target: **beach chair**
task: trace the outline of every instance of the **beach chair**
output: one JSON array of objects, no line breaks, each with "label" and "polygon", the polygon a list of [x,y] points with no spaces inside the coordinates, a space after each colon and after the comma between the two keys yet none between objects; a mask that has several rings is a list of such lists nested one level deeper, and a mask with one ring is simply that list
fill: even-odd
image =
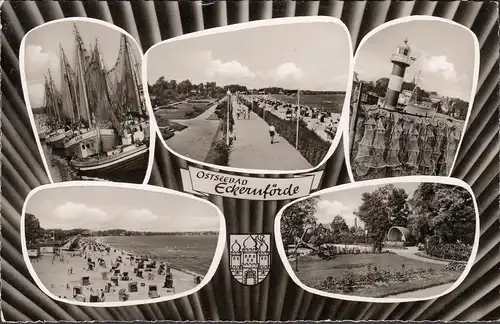
[{"label": "beach chair", "polygon": [[149,298],[158,298],[161,296],[158,293],[157,289],[157,285],[149,285],[149,287],[148,294]]},{"label": "beach chair", "polygon": [[117,276],[119,276],[121,272],[120,269],[115,269],[114,271],[114,275]]},{"label": "beach chair", "polygon": [[109,280],[109,273],[107,272],[103,272],[101,273],[102,275],[102,280],[107,280],[105,281]]},{"label": "beach chair", "polygon": [[99,297],[97,293],[93,292],[95,293],[91,293],[89,298],[89,302],[97,302],[99,301]]},{"label": "beach chair", "polygon": [[138,292],[138,283],[136,282],[130,282],[128,286],[128,288],[129,292]]},{"label": "beach chair", "polygon": [[116,286],[120,285],[119,284],[119,278],[115,276],[111,277],[111,282]]},{"label": "beach chair", "polygon": [[122,277],[121,275],[121,279],[122,281],[126,281],[130,280],[128,272],[123,272]]},{"label": "beach chair", "polygon": [[93,271],[94,267],[93,263],[89,262],[88,265],[88,269],[89,271]]},{"label": "beach chair", "polygon": [[79,295],[75,295],[73,299],[76,301],[83,302],[87,301],[86,300],[86,297],[84,295],[80,294]]},{"label": "beach chair", "polygon": [[127,294],[125,289],[120,289],[119,292],[119,300],[122,301],[127,301],[129,297],[129,295]]},{"label": "beach chair", "polygon": [[74,297],[82,294],[83,290],[84,289],[80,286],[74,286],[73,289],[73,295]]},{"label": "beach chair", "polygon": [[84,286],[90,285],[90,277],[88,276],[83,276],[85,277],[81,277],[81,285]]},{"label": "beach chair", "polygon": [[200,276],[195,276],[194,279],[194,283],[195,285],[199,285],[200,284],[202,280]]},{"label": "beach chair", "polygon": [[150,273],[148,273],[148,280],[150,281],[154,280],[154,274]]},{"label": "beach chair", "polygon": [[168,293],[170,290],[171,292],[175,292],[175,289],[172,276],[170,275],[172,274],[167,274],[165,278],[165,280],[163,288],[166,288]]},{"label": "beach chair", "polygon": [[138,270],[138,268],[134,268],[133,271],[134,274],[137,274]]},{"label": "beach chair", "polygon": [[143,278],[143,271],[139,270],[138,270],[136,274],[138,278]]}]

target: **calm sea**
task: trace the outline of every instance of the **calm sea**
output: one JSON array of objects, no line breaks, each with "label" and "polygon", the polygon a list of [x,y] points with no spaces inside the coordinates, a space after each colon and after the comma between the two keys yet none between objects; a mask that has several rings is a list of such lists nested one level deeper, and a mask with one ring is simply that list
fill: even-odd
[{"label": "calm sea", "polygon": [[166,235],[164,236],[114,236],[106,237],[102,240],[115,248],[124,250],[128,252],[144,255],[150,255],[153,259],[164,260],[176,267],[179,267],[205,276],[213,260],[218,240],[218,236],[214,235],[210,236],[200,235]]}]

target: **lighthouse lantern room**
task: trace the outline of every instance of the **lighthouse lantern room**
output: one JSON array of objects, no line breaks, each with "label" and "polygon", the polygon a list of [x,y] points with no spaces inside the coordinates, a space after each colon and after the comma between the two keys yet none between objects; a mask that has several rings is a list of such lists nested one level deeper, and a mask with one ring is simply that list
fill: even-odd
[{"label": "lighthouse lantern room", "polygon": [[411,49],[406,38],[404,44],[397,47],[397,52],[391,55],[391,61],[393,64],[392,72],[389,79],[389,82],[385,100],[385,108],[397,109],[397,105],[400,92],[401,94],[404,78],[406,68],[410,66],[415,59],[410,56]]}]

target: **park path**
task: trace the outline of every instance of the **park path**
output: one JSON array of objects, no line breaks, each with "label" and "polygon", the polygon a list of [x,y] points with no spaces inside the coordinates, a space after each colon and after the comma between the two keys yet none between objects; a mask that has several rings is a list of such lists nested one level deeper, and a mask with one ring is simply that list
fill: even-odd
[{"label": "park path", "polygon": [[[218,105],[220,101],[216,101],[210,108],[209,107],[206,111],[199,115],[189,120],[206,120],[214,113],[215,113],[216,108]],[[221,101],[225,101],[224,99]]]},{"label": "park path", "polygon": [[388,249],[390,250],[398,255],[415,260],[424,262],[437,264],[442,265],[446,265],[450,263],[446,261],[437,260],[429,258],[422,257],[415,254],[419,251],[416,247],[409,247],[405,250],[401,249]]},{"label": "park path", "polygon": [[229,161],[229,167],[254,169],[277,170],[288,170],[307,169],[312,168],[311,164],[288,142],[277,134],[274,144],[270,144],[269,126],[265,121],[256,114],[251,111],[250,119],[242,119],[238,120],[236,114],[239,105],[233,98],[233,111],[235,123],[234,127],[236,139],[233,143]]},{"label": "park path", "polygon": [[444,284],[423,289],[404,293],[387,296],[385,297],[394,298],[427,298],[431,296],[435,296],[440,294],[448,290],[453,284],[454,283],[447,283],[449,284]]}]

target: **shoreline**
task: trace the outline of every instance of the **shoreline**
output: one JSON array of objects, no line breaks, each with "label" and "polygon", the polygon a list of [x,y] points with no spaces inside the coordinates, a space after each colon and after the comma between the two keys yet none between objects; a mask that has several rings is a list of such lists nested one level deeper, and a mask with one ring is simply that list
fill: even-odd
[{"label": "shoreline", "polygon": [[[202,275],[194,271],[189,270],[181,267],[174,264],[170,264],[165,258],[159,257],[149,256],[145,255],[150,259],[156,261],[163,262],[167,262],[169,267],[172,269],[174,269],[194,276],[198,276],[202,279],[204,279],[205,275]],[[102,236],[100,237],[95,237],[95,240],[100,243],[108,246],[112,249],[117,250],[115,251],[120,251],[127,255],[137,257],[141,257],[143,256],[139,253],[131,251],[128,251],[122,248],[118,248],[114,247],[111,243],[106,242],[106,238],[113,237],[119,237],[117,236]]]},{"label": "shoreline", "polygon": [[106,243],[106,237],[78,237],[78,247],[75,251],[61,250],[55,253],[42,253],[39,258],[29,259],[41,284],[53,295],[63,299],[94,303],[111,302],[119,302],[131,300],[146,300],[174,295],[196,288],[202,281],[204,277],[176,266],[172,267],[164,258],[156,260],[144,255],[116,248],[111,244]]}]

